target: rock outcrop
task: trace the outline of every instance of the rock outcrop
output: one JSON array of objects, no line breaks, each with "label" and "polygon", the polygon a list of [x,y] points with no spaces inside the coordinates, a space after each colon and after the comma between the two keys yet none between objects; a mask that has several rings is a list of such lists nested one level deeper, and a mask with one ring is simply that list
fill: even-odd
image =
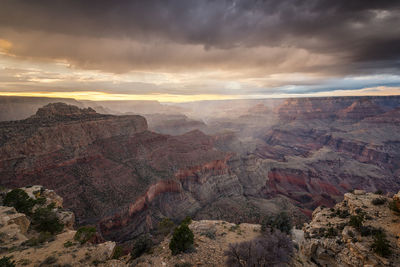
[{"label": "rock outcrop", "polygon": [[[313,212],[312,221],[303,228],[305,237],[300,246],[300,250],[303,255],[319,266],[398,266],[400,262],[397,256],[400,251],[397,239],[400,233],[399,220],[399,214],[390,209],[393,199],[385,196],[371,193],[366,193],[362,190],[355,190],[354,193],[346,193],[343,201],[337,204],[332,208],[325,208],[319,207]],[[380,234],[388,242],[383,245],[391,251],[391,254],[383,255],[373,249],[374,240],[377,240]]]},{"label": "rock outcrop", "polygon": [[[86,243],[80,245],[74,238],[76,232],[73,227],[74,223],[74,214],[63,209],[62,204],[62,198],[56,194],[51,190],[45,189],[41,186],[21,187],[29,196],[33,200],[44,197],[46,201],[40,207],[49,205],[47,203],[54,203],[54,212],[64,225],[63,231],[52,236],[44,230],[40,234],[36,229],[31,227],[31,214],[18,213],[14,207],[0,206],[0,258],[7,257],[13,261],[19,266],[39,266],[55,264],[62,266],[67,263],[70,266],[96,266],[101,263],[107,265],[114,255],[116,243],[110,241],[97,244]],[[126,262],[114,260],[112,264],[120,264],[117,266],[127,266]],[[33,211],[37,209],[39,204],[37,204],[33,207]],[[58,201],[57,205],[53,200]]]},{"label": "rock outcrop", "polygon": [[25,235],[27,232],[30,225],[30,221],[28,219],[25,214],[16,212],[15,208],[11,207],[0,206],[0,230],[1,246],[8,249],[19,245],[28,239]]}]

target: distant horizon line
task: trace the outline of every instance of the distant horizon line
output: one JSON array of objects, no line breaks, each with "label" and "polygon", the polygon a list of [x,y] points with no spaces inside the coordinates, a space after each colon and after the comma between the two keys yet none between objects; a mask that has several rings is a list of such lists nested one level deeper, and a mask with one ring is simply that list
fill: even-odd
[{"label": "distant horizon line", "polygon": [[[272,96],[274,95],[263,96],[259,95],[254,97],[236,96],[229,97],[228,95],[184,95],[183,100],[181,95],[164,95],[160,94],[158,98],[154,95],[135,95],[128,94],[124,95],[118,94],[113,94],[94,92],[96,96],[102,96],[104,97],[91,99],[87,94],[85,99],[85,94],[74,96],[74,94],[69,92],[59,94],[56,92],[35,92],[31,93],[11,92],[0,92],[0,97],[42,98],[65,99],[69,99],[79,101],[107,102],[116,101],[140,101],[147,102],[155,101],[164,104],[173,104],[197,102],[208,101],[221,101],[250,100],[284,99],[299,98],[328,98],[351,97],[393,97],[400,96],[400,92],[396,92],[392,94],[354,94],[332,95],[299,94],[295,95],[280,95]],[[117,98],[108,98],[104,96],[114,96],[117,95]],[[179,99],[173,99],[173,97],[177,97]],[[80,93],[87,93],[89,92],[77,92]],[[172,98],[167,100],[166,98]]]}]

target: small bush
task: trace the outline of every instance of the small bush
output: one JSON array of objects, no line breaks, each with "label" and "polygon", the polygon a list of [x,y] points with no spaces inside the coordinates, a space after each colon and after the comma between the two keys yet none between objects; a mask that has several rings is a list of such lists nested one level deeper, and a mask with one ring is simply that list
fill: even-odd
[{"label": "small bush", "polygon": [[255,266],[283,266],[288,263],[293,252],[293,245],[291,239],[277,229],[275,232],[266,231],[262,237],[258,237],[253,240],[229,245],[229,249],[224,253],[227,257],[226,265],[234,267]]},{"label": "small bush", "polygon": [[57,262],[57,258],[54,257],[54,256],[50,256],[46,258],[40,265],[40,266],[51,265]]},{"label": "small bush", "polygon": [[61,232],[63,230],[64,226],[59,220],[56,215],[52,210],[47,207],[45,208],[37,208],[34,213],[32,217],[32,223],[35,229],[39,231],[45,232],[49,232],[53,234]]},{"label": "small bush", "polygon": [[378,229],[374,227],[370,226],[361,226],[361,228],[359,229],[361,236],[367,236],[376,235],[382,233],[383,233],[383,231],[382,229]]},{"label": "small bush", "polygon": [[133,259],[140,257],[142,254],[147,253],[149,252],[153,244],[153,243],[149,236],[147,235],[143,235],[139,237],[138,237],[135,242],[132,250],[131,253],[132,258],[135,258]]},{"label": "small bush", "polygon": [[190,225],[192,221],[192,220],[190,216],[187,216],[181,223],[181,225],[186,224],[186,225]]},{"label": "small bush", "polygon": [[216,238],[216,229],[210,229],[206,231],[201,233],[202,236],[205,236],[209,238],[210,239],[215,240]]},{"label": "small bush", "polygon": [[74,243],[70,241],[67,241],[63,244],[65,248],[68,248],[73,246],[74,244]]},{"label": "small bush", "polygon": [[168,235],[172,230],[175,226],[174,222],[168,218],[163,218],[160,222],[158,228],[158,232],[164,235]]},{"label": "small bush", "polygon": [[386,203],[386,199],[382,198],[375,198],[372,200],[372,204],[375,205],[382,205]]},{"label": "small bush", "polygon": [[240,226],[235,224],[236,225],[231,226],[229,229],[229,231],[234,232],[238,230],[240,230]]},{"label": "small bush", "polygon": [[15,267],[16,265],[15,266],[15,261],[11,260],[11,257],[3,256],[0,260],[0,266],[3,267]]},{"label": "small bush", "polygon": [[360,229],[362,225],[364,220],[364,216],[362,215],[353,215],[350,217],[349,226],[351,226],[355,228],[355,229],[360,230]]},{"label": "small bush", "polygon": [[96,234],[96,228],[92,226],[82,226],[84,227],[80,227],[75,234],[74,239],[75,240],[79,242],[81,243],[79,244],[83,244],[87,242],[93,238]]},{"label": "small bush", "polygon": [[46,198],[44,197],[39,197],[35,200],[35,204],[42,205],[44,205],[46,202]]},{"label": "small bush", "polygon": [[391,255],[392,252],[390,248],[390,244],[388,240],[387,241],[386,236],[384,232],[379,232],[381,233],[376,233],[374,236],[374,240],[372,245],[371,246],[374,252],[383,257],[387,257]]},{"label": "small bush", "polygon": [[99,264],[104,263],[103,261],[95,260],[93,260],[92,263],[94,266],[98,266]]},{"label": "small bush", "polygon": [[180,226],[175,229],[172,238],[170,242],[169,247],[173,255],[175,255],[179,253],[188,251],[193,245],[194,241],[194,237],[193,232],[189,229],[188,225],[185,221],[183,222],[182,222]]},{"label": "small bush", "polygon": [[124,255],[124,252],[122,247],[120,246],[116,246],[116,249],[115,247],[114,253],[112,257],[114,259],[118,259]]},{"label": "small bush", "polygon": [[262,232],[264,232],[268,230],[273,231],[275,230],[273,229],[277,229],[284,233],[289,234],[291,230],[292,226],[292,223],[290,218],[287,213],[283,212],[280,213],[274,216],[269,216],[265,217],[261,224],[261,228]]},{"label": "small bush", "polygon": [[338,217],[343,219],[346,218],[350,216],[349,212],[346,210],[337,210],[336,213]]},{"label": "small bush", "polygon": [[26,214],[31,214],[31,211],[34,205],[35,205],[35,201],[31,198],[28,195],[24,190],[20,189],[13,189],[13,190],[7,193],[2,203],[6,206],[14,207],[17,211]]},{"label": "small bush", "polygon": [[375,190],[375,194],[382,195],[383,193],[383,191],[379,189],[376,191]]}]

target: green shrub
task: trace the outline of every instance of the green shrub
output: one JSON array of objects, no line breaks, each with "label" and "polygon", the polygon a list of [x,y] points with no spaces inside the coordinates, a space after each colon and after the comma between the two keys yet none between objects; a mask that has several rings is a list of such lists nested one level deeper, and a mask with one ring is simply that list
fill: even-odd
[{"label": "green shrub", "polygon": [[382,205],[386,203],[386,199],[382,198],[374,198],[371,203],[374,205]]},{"label": "green shrub", "polygon": [[114,252],[113,256],[111,257],[114,259],[118,259],[125,254],[124,253],[124,252],[122,247],[120,246],[116,246]]},{"label": "green shrub", "polygon": [[35,200],[35,204],[42,205],[44,205],[46,202],[46,198],[44,197],[39,197]]},{"label": "green shrub", "polygon": [[201,233],[202,236],[205,236],[209,238],[210,239],[215,240],[216,238],[216,229],[210,229],[206,231]]},{"label": "green shrub", "polygon": [[181,225],[186,224],[186,225],[190,225],[192,221],[192,220],[190,216],[187,216],[181,223]]},{"label": "green shrub", "polygon": [[158,228],[159,233],[166,235],[170,233],[175,226],[174,222],[168,218],[163,218],[160,222]]},{"label": "green shrub", "polygon": [[87,242],[91,239],[96,235],[96,228],[92,226],[83,226],[78,229],[74,236],[74,240],[78,241],[81,244],[83,244]]},{"label": "green shrub", "polygon": [[131,253],[132,258],[135,258],[133,259],[140,257],[142,254],[147,253],[150,251],[153,244],[152,240],[151,239],[148,235],[144,235],[140,236],[136,239],[132,250]]},{"label": "green shrub", "polygon": [[383,191],[379,189],[376,191],[375,190],[375,194],[382,195],[383,193]]},{"label": "green shrub", "polygon": [[390,248],[390,244],[388,240],[387,241],[386,236],[384,232],[379,232],[374,235],[374,240],[372,245],[371,246],[374,252],[383,257],[388,257],[392,252]]},{"label": "green shrub", "polygon": [[32,223],[35,229],[42,232],[49,232],[53,234],[61,232],[63,230],[64,226],[57,217],[55,213],[50,209],[47,207],[45,208],[37,208],[33,214],[32,217]]},{"label": "green shrub", "polygon": [[53,202],[48,205],[47,206],[48,209],[52,210],[56,208],[56,204]]},{"label": "green shrub", "polygon": [[2,203],[6,206],[14,207],[17,211],[23,213],[27,214],[31,214],[31,211],[34,205],[35,205],[35,201],[31,198],[28,195],[24,190],[20,189],[14,189],[9,192],[6,195]]},{"label": "green shrub", "polygon": [[175,229],[172,238],[170,242],[169,247],[173,255],[189,250],[193,245],[194,241],[194,237],[193,232],[189,229],[188,224],[187,225],[184,220],[184,222],[182,222],[180,226]]},{"label": "green shrub", "polygon": [[3,267],[15,267],[16,265],[15,266],[15,261],[11,260],[11,257],[3,256],[0,260],[0,266]]},{"label": "green shrub", "polygon": [[287,213],[283,212],[280,213],[274,216],[269,216],[265,217],[261,224],[261,228],[262,232],[264,232],[269,229],[271,232],[275,229],[277,229],[284,233],[289,234],[291,230],[292,226],[292,223],[290,218]]},{"label": "green shrub", "polygon": [[351,226],[355,228],[355,229],[360,230],[361,227],[363,223],[364,217],[363,215],[353,215],[350,217],[349,226]]},{"label": "green shrub", "polygon": [[63,244],[65,248],[68,248],[73,246],[74,244],[74,243],[70,241],[67,241]]}]

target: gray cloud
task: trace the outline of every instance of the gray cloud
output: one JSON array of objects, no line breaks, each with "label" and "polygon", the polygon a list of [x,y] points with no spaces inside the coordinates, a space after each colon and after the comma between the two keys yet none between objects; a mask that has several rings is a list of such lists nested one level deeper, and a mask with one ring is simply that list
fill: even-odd
[{"label": "gray cloud", "polygon": [[201,68],[215,67],[229,69],[241,66],[260,69],[265,72],[273,72],[272,68],[304,50],[309,58],[313,58],[315,64],[289,66],[275,71],[292,71],[338,73],[370,73],[375,71],[398,72],[400,56],[400,2],[383,0],[379,1],[347,0],[273,0],[269,1],[255,0],[231,0],[211,1],[183,0],[109,1],[39,0],[35,1],[23,0],[2,0],[0,12],[0,33],[14,43],[10,52],[18,56],[51,59],[64,59],[79,67],[117,72],[154,68],[158,69]]},{"label": "gray cloud", "polygon": [[96,91],[121,94],[166,94],[189,95],[201,94],[242,95],[316,94],[339,90],[351,90],[383,86],[389,91],[400,85],[400,1],[326,0],[142,0],[105,0],[89,1],[67,0],[0,0],[0,91],[17,92],[45,92]]}]

